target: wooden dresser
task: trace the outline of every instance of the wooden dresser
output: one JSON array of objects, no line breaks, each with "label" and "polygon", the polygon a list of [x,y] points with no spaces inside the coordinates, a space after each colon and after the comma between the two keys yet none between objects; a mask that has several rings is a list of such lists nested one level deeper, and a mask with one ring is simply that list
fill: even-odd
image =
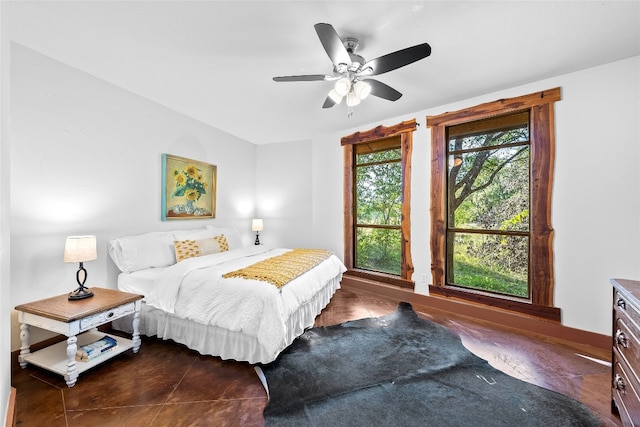
[{"label": "wooden dresser", "polygon": [[621,279],[610,279],[613,286],[613,335],[612,358],[612,410],[618,412],[624,426],[640,426],[640,281]]}]

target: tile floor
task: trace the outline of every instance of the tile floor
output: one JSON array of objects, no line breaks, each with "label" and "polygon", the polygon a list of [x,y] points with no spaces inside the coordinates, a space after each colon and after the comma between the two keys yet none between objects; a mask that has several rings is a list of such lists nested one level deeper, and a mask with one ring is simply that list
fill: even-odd
[{"label": "tile floor", "polygon": [[[92,370],[81,375],[74,388],[67,388],[62,377],[32,366],[22,370],[13,356],[13,385],[17,390],[17,426],[118,426],[264,426],[262,412],[267,403],[266,394],[251,365],[202,355],[176,343],[144,337],[139,354],[127,352]],[[603,426],[621,426],[620,419],[610,413],[610,367],[605,363],[584,356],[607,358],[607,355],[584,355],[568,346],[534,336],[514,332],[502,327],[476,322],[461,316],[421,313],[424,317],[445,325],[460,335],[466,347],[498,368],[513,376],[562,393],[584,402],[602,419]],[[346,288],[338,292],[316,321],[316,326],[329,325],[360,318],[382,316],[396,309],[397,302],[363,291]]]}]

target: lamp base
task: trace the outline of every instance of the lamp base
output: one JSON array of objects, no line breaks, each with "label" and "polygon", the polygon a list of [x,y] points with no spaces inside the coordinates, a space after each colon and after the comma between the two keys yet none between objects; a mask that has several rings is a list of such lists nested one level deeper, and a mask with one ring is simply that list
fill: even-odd
[{"label": "lamp base", "polygon": [[94,294],[87,288],[83,286],[81,286],[78,288],[73,292],[69,294],[68,299],[69,300],[79,300],[88,298],[93,297]]}]

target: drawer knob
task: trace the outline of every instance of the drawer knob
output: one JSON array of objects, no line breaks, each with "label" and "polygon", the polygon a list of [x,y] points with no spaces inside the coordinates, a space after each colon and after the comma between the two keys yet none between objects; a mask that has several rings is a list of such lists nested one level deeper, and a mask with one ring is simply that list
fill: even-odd
[{"label": "drawer knob", "polygon": [[114,312],[110,312],[107,317],[110,318],[114,316]]},{"label": "drawer knob", "polygon": [[628,341],[626,336],[622,330],[618,329],[616,332],[615,337],[617,344],[624,348],[628,348]]},{"label": "drawer knob", "polygon": [[625,391],[625,387],[626,385],[624,379],[618,374],[616,374],[613,381],[613,388],[620,391],[624,394],[626,394]]},{"label": "drawer knob", "polygon": [[619,307],[626,310],[626,303],[624,299],[622,298],[618,298],[616,304]]}]

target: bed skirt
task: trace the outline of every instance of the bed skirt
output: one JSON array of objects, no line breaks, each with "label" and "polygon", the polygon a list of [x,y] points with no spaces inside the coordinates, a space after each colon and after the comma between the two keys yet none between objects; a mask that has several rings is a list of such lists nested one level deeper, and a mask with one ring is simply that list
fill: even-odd
[{"label": "bed skirt", "polygon": [[[247,335],[241,331],[232,331],[215,326],[202,324],[170,314],[142,303],[139,328],[140,333],[147,336],[156,336],[163,339],[169,339],[182,344],[204,355],[218,356],[226,360],[246,361],[252,364],[261,363],[266,364],[276,359],[279,353],[291,344],[295,338],[299,336],[307,329],[313,326],[315,319],[328,304],[334,294],[340,287],[342,273],[328,282],[311,300],[303,305],[289,317],[286,323],[284,340],[277,352],[268,351],[260,343],[257,337]],[[132,333],[132,317],[131,315],[112,321],[113,329]]]}]

